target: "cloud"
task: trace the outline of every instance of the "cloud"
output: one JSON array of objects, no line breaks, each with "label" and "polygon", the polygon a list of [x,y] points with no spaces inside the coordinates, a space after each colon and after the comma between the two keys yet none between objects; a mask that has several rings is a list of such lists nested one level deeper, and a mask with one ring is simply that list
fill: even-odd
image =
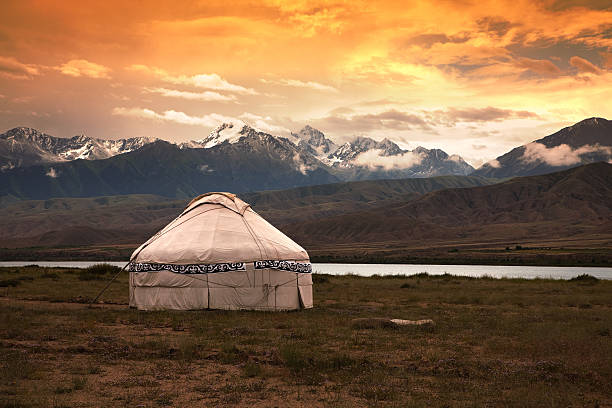
[{"label": "cloud", "polygon": [[201,126],[210,127],[214,127],[225,122],[232,122],[236,120],[235,118],[213,113],[201,116],[191,116],[183,112],[172,110],[167,110],[162,113],[158,113],[150,109],[144,108],[129,108],[117,107],[113,109],[112,114],[121,116],[132,117],[177,123],[181,124]]},{"label": "cloud", "polygon": [[491,122],[512,119],[534,119],[539,117],[536,113],[523,110],[520,111],[508,109],[503,109],[489,106],[484,108],[450,108],[444,111],[441,110],[433,112],[434,116],[442,122],[454,124],[457,122]]},{"label": "cloud", "polygon": [[254,89],[248,88],[238,85],[232,84],[215,73],[209,74],[198,74],[191,76],[182,75],[174,76],[159,68],[144,66],[146,65],[131,65],[126,69],[133,71],[144,72],[155,76],[166,82],[183,85],[188,85],[200,88],[231,92],[241,94],[248,94],[253,95],[258,94]]},{"label": "cloud", "polygon": [[36,65],[29,64],[25,64],[20,62],[16,59],[12,57],[4,57],[0,56],[0,76],[7,77],[13,79],[30,79],[34,76],[39,75],[39,70]]},{"label": "cloud", "polygon": [[287,86],[304,88],[308,88],[320,91],[325,91],[337,93],[339,90],[331,86],[312,81],[304,81],[293,79],[282,79],[276,80],[260,79],[260,83],[261,82],[268,84],[273,84]]},{"label": "cloud", "polygon": [[235,101],[236,97],[233,95],[224,95],[217,92],[212,91],[198,92],[182,91],[173,89],[161,88],[145,88],[145,90],[149,92],[161,94],[162,96],[180,98],[189,100],[212,101],[221,101],[219,102]]},{"label": "cloud", "polygon": [[475,150],[479,150],[486,149],[487,147],[486,145],[478,144],[472,144],[472,148]]},{"label": "cloud", "polygon": [[533,112],[522,110],[503,109],[489,106],[482,108],[448,108],[444,110],[421,110],[409,112],[392,109],[376,113],[358,113],[354,110],[344,108],[334,109],[325,117],[312,120],[315,126],[334,132],[365,132],[385,130],[402,131],[417,130],[431,131],[438,126],[452,127],[461,122],[474,123],[497,122],[514,119],[540,119],[539,115]]},{"label": "cloud", "polygon": [[213,128],[223,123],[232,123],[247,124],[258,130],[276,135],[289,135],[290,131],[283,127],[271,124],[272,118],[268,117],[264,117],[254,114],[246,112],[242,114],[237,118],[214,113],[201,116],[193,116],[179,111],[169,110],[159,113],[147,108],[131,108],[117,107],[113,109],[112,114],[121,116],[132,117],[197,126],[201,126]]},{"label": "cloud", "polygon": [[543,59],[545,60],[527,58],[523,57],[516,60],[515,63],[519,68],[523,68],[532,71],[541,75],[545,75],[549,76],[561,74],[561,71],[555,64],[548,60]]},{"label": "cloud", "polygon": [[51,178],[55,178],[59,177],[59,174],[61,174],[52,167],[44,174],[47,176]]},{"label": "cloud", "polygon": [[303,161],[300,153],[298,152],[297,151],[293,157],[293,160],[297,170],[304,175],[307,175],[307,173],[316,169],[312,166],[307,164]]},{"label": "cloud", "polygon": [[210,174],[215,172],[215,170],[211,168],[207,165],[205,164],[203,164],[198,166],[198,169],[201,173],[206,174]]},{"label": "cloud", "polygon": [[251,126],[262,131],[267,132],[271,134],[277,135],[286,136],[290,135],[290,130],[284,127],[271,124],[272,118],[268,116],[264,117],[251,113],[245,112],[238,117],[243,120]]},{"label": "cloud", "polygon": [[572,56],[569,61],[570,64],[578,69],[579,72],[586,73],[592,73],[600,76],[603,72],[602,70],[587,60],[577,56]]},{"label": "cloud", "polygon": [[75,77],[87,77],[99,79],[108,79],[110,78],[109,74],[111,69],[102,65],[98,64],[82,59],[75,59],[67,62],[58,67],[56,67],[62,74]]},{"label": "cloud", "polygon": [[394,110],[389,110],[378,113],[346,115],[335,114],[316,120],[317,126],[325,128],[333,128],[334,130],[355,131],[363,132],[380,129],[407,130],[417,127],[423,129],[428,128],[429,124],[419,115],[411,113]]},{"label": "cloud", "polygon": [[389,156],[383,155],[384,151],[377,149],[372,149],[359,154],[352,162],[353,164],[357,165],[366,166],[372,169],[381,168],[385,170],[400,169],[410,168],[421,163],[423,159],[423,155],[413,152],[405,152],[401,154]]},{"label": "cloud", "polygon": [[501,167],[501,163],[496,159],[493,159],[483,165],[483,167],[485,166],[489,166],[495,168],[499,168]]},{"label": "cloud", "polygon": [[534,142],[526,145],[525,150],[521,159],[526,162],[543,162],[552,166],[566,166],[581,163],[581,156],[590,153],[612,154],[612,147],[596,145],[585,145],[575,149],[566,144],[562,144],[554,147],[549,148],[542,144]]},{"label": "cloud", "polygon": [[603,66],[608,69],[612,69],[612,52],[601,52],[600,55],[602,59],[603,63]]},{"label": "cloud", "polygon": [[457,163],[461,163],[464,161],[462,157],[458,155],[454,154],[453,154],[449,156],[447,160],[450,161],[456,162]]}]

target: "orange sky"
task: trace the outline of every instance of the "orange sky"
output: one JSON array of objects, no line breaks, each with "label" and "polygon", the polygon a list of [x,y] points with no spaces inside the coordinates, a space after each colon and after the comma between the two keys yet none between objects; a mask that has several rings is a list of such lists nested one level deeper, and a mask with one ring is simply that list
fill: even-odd
[{"label": "orange sky", "polygon": [[309,123],[339,142],[356,135],[387,137],[411,148],[421,145],[460,154],[476,166],[519,144],[539,138],[563,126],[591,116],[612,117],[612,7],[609,1],[393,1],[255,1],[251,2],[203,1],[104,1],[92,6],[80,1],[50,1],[4,0],[0,5],[0,131],[17,126],[31,126],[64,138],[81,132],[95,137],[112,138],[147,135],[177,141],[203,137],[219,122],[236,117],[269,132],[284,135]]}]

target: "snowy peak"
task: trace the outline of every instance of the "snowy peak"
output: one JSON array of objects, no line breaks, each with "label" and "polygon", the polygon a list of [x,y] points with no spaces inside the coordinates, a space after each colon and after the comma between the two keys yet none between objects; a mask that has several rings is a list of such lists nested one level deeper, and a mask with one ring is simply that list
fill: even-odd
[{"label": "snowy peak", "polygon": [[222,143],[227,142],[231,144],[239,141],[241,137],[243,137],[248,130],[249,127],[244,123],[236,122],[232,122],[228,123],[224,123],[220,125],[211,132],[208,137],[197,142],[201,143],[203,148],[209,148]]},{"label": "snowy peak", "polygon": [[356,137],[355,139],[341,146],[327,158],[332,165],[344,167],[351,167],[354,160],[363,153],[375,150],[379,151],[377,155],[386,156],[391,156],[401,154],[402,150],[397,144],[386,138],[379,142],[373,139],[366,137]]},{"label": "snowy peak", "polygon": [[233,144],[238,142],[242,138],[254,133],[258,133],[260,132],[241,121],[231,122],[223,123],[211,131],[209,135],[205,138],[182,143],[178,146],[182,149],[187,148],[203,148],[207,149],[225,143]]},{"label": "snowy peak", "polygon": [[354,179],[381,178],[414,177],[428,177],[447,174],[464,175],[471,173],[474,169],[459,156],[455,155],[450,156],[440,149],[427,149],[420,146],[411,151],[402,149],[395,143],[387,138],[379,141],[366,137],[358,137],[341,146],[325,160],[329,165],[343,172],[350,172],[349,178]]},{"label": "snowy peak", "polygon": [[296,134],[292,132],[292,136],[296,138],[298,147],[301,149],[319,157],[324,157],[332,153],[337,149],[337,145],[333,143],[330,139],[326,138],[322,132],[308,125],[307,125]]},{"label": "snowy peak", "polygon": [[24,127],[19,127],[10,130],[0,136],[0,169],[4,170],[14,168],[46,163],[69,161],[80,159],[91,160],[105,159],[119,154],[131,152],[155,140],[143,137],[114,140],[95,139],[84,135],[78,135],[71,138],[64,138],[56,137],[40,132],[35,129]]}]

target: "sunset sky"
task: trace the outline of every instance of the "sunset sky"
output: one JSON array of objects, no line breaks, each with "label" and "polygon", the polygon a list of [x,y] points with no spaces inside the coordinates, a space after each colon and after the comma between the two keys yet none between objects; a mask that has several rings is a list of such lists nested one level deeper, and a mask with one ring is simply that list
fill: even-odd
[{"label": "sunset sky", "polygon": [[569,124],[593,116],[612,118],[612,3],[608,0],[578,1],[354,1],[111,1],[101,2],[4,0],[0,5],[0,132],[18,126],[30,126],[56,136],[67,137],[82,133],[101,138],[148,136],[178,141],[205,137],[213,127],[226,120],[241,119],[271,134],[286,135],[309,123],[339,143],[357,135],[391,139],[410,149],[419,145],[461,155],[475,167],[518,145],[544,136]]}]

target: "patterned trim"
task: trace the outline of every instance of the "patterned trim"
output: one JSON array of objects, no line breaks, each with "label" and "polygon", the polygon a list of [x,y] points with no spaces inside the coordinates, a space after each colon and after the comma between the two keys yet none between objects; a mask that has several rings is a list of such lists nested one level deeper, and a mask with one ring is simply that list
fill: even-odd
[{"label": "patterned trim", "polygon": [[312,268],[310,263],[301,263],[293,261],[285,261],[267,260],[262,261],[255,261],[254,264],[255,269],[276,269],[293,272],[306,273],[312,273]]},{"label": "patterned trim", "polygon": [[231,263],[209,264],[192,264],[186,265],[164,264],[140,263],[132,263],[129,267],[129,272],[156,272],[164,270],[176,273],[185,274],[202,274],[233,271],[242,271],[246,270],[245,263]]},{"label": "patterned trim", "polygon": [[[141,263],[131,263],[128,268],[129,272],[157,272],[165,270],[175,273],[186,274],[202,274],[223,272],[236,271],[246,271],[246,263],[198,264],[181,265],[169,264]],[[310,263],[302,263],[290,261],[263,260],[265,261],[254,261],[254,269],[275,269],[292,272],[305,273],[312,273],[312,267]]]}]

